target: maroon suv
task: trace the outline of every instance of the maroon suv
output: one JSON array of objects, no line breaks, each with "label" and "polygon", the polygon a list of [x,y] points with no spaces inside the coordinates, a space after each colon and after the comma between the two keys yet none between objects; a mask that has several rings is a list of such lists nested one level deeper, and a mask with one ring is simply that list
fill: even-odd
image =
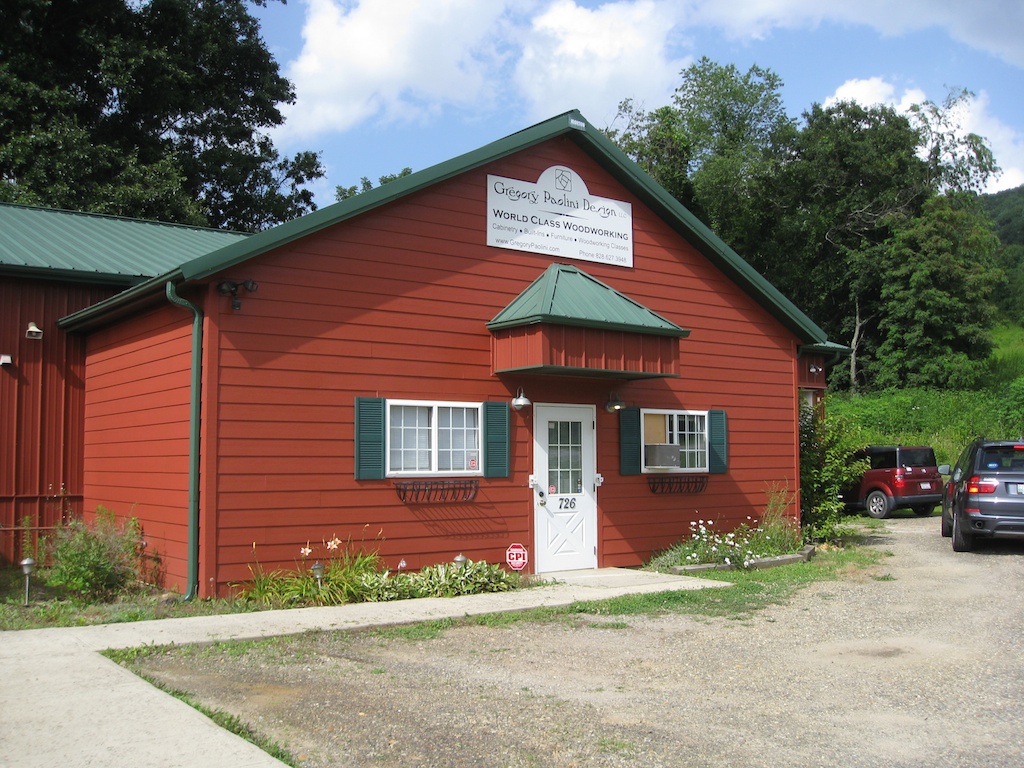
[{"label": "maroon suv", "polygon": [[930,515],[942,499],[943,481],[937,465],[933,449],[926,446],[907,447],[873,445],[857,453],[856,458],[868,458],[871,467],[864,473],[859,484],[844,495],[844,500],[849,507],[856,509],[864,509],[869,516],[880,519],[888,517],[893,510],[899,508],[909,508],[919,515]]}]

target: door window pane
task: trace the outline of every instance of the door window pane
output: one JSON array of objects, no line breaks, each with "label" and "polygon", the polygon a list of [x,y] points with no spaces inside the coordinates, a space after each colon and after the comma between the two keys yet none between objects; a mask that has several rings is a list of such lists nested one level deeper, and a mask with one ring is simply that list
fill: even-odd
[{"label": "door window pane", "polygon": [[549,421],[548,432],[548,485],[555,489],[554,493],[560,495],[582,493],[582,421]]}]

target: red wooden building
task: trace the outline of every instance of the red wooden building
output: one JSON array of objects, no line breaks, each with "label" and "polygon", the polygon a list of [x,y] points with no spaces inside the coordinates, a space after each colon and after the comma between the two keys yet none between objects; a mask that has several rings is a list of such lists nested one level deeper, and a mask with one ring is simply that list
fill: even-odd
[{"label": "red wooden building", "polygon": [[762,513],[771,485],[798,489],[798,403],[825,387],[823,368],[841,348],[574,111],[557,117],[481,149],[198,257],[59,321],[62,332],[84,339],[84,509],[104,506],[140,520],[149,544],[162,558],[167,586],[206,596],[250,577],[250,566],[294,567],[307,541],[320,559],[333,538],[378,549],[390,566],[423,567],[458,555],[501,563],[511,543],[527,547],[530,572],[634,565],[686,535],[693,519],[713,520],[726,529]]}]

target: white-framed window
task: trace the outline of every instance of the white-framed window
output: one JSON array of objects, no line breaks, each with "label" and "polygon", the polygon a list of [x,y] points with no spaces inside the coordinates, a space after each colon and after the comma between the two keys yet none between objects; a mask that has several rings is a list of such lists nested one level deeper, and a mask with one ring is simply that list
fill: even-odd
[{"label": "white-framed window", "polygon": [[640,409],[641,443],[644,450],[642,472],[709,472],[709,420],[707,411],[682,411],[655,409]]},{"label": "white-framed window", "polygon": [[482,403],[443,402],[388,400],[386,412],[387,458],[387,476],[419,476],[482,475],[481,448]]}]

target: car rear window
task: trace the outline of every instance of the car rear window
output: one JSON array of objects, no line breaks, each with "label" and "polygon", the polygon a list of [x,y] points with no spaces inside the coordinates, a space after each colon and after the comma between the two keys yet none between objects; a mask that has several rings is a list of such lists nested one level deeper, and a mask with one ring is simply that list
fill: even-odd
[{"label": "car rear window", "polygon": [[905,448],[901,450],[900,462],[902,466],[913,467],[928,467],[937,465],[934,452],[931,448],[917,448],[907,449]]},{"label": "car rear window", "polygon": [[983,450],[980,466],[986,469],[1004,469],[1024,472],[1024,450],[1011,445],[1006,446],[992,446]]}]

